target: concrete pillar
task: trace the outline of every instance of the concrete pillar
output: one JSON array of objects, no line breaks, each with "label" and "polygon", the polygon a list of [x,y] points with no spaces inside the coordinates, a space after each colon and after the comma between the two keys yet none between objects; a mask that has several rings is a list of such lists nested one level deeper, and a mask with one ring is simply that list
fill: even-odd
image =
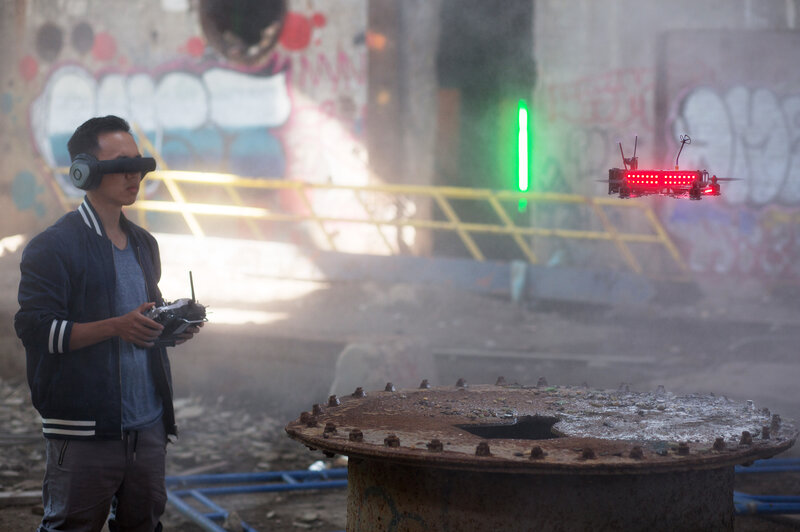
[{"label": "concrete pillar", "polygon": [[[370,39],[367,124],[367,142],[371,168],[377,178],[387,183],[428,185],[434,182],[437,93],[436,62],[440,0],[370,0],[368,11],[368,29],[374,39]],[[400,249],[417,254],[426,253],[430,246],[428,235],[418,234],[412,249],[406,249],[407,242],[401,242]],[[429,218],[430,206],[419,198],[414,198],[418,217]]]}]

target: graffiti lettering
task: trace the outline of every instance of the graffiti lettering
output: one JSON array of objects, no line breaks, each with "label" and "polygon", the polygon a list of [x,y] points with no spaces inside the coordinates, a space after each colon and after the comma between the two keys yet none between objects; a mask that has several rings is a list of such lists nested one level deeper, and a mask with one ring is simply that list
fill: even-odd
[{"label": "graffiti lettering", "polygon": [[688,166],[704,167],[719,176],[741,178],[742,182],[733,182],[726,186],[725,201],[734,205],[746,204],[760,206],[774,203],[789,205],[800,203],[800,94],[782,98],[770,90],[735,87],[723,95],[709,88],[699,88],[688,94],[680,104],[680,111],[672,126],[673,134],[688,133],[692,138],[692,148],[685,155]]},{"label": "graffiti lettering", "polygon": [[364,56],[359,64],[354,64],[353,58],[340,49],[336,54],[335,68],[326,54],[319,53],[314,57],[303,56],[293,61],[292,66],[293,75],[292,84],[297,90],[308,90],[324,84],[329,84],[333,91],[339,91],[340,87],[347,87],[364,86],[366,82],[366,62]]},{"label": "graffiti lettering", "polygon": [[693,271],[756,276],[771,278],[788,278],[800,275],[800,219],[792,213],[777,209],[764,212],[749,210],[734,211],[722,206],[714,206],[701,214],[695,204],[678,206],[667,221],[670,231],[685,250],[688,264]]},{"label": "graffiti lettering", "polygon": [[647,110],[652,109],[653,85],[653,78],[651,69],[636,68],[611,71],[607,73],[563,84],[550,84],[544,89],[547,106],[546,112],[550,122],[558,120],[573,124],[588,125],[600,125],[614,129],[624,128],[632,124],[652,127],[652,121]]},{"label": "graffiti lettering", "polygon": [[692,147],[682,155],[681,166],[707,169],[718,176],[737,178],[741,180],[724,184],[723,195],[712,209],[704,208],[702,215],[689,225],[687,213],[693,209],[689,204],[676,206],[667,222],[670,232],[681,240],[690,266],[693,270],[729,274],[752,275],[769,278],[790,278],[800,276],[800,220],[788,209],[800,204],[800,95],[780,95],[769,89],[738,86],[723,93],[708,87],[698,87],[689,92],[676,105],[675,119],[670,126],[675,138],[683,132],[692,136]]},{"label": "graffiti lettering", "polygon": [[[115,114],[126,118],[141,129],[155,144],[168,165],[186,169],[214,169],[234,171],[245,175],[281,177],[285,174],[285,157],[279,141],[271,131],[287,121],[292,109],[284,75],[265,76],[250,76],[220,68],[212,68],[198,76],[193,73],[174,71],[157,80],[146,74],[108,74],[97,80],[81,67],[65,66],[53,72],[41,96],[32,103],[32,128],[38,149],[53,167],[69,165],[66,141],[74,128],[89,116]],[[79,194],[59,173],[56,177],[66,193]],[[220,168],[221,161],[228,160],[228,168]]]}]

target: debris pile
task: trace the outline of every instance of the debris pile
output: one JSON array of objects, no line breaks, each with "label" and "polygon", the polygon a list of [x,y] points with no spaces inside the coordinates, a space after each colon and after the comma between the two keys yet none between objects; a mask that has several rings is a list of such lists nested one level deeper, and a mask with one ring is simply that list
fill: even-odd
[{"label": "debris pile", "polygon": [[[282,422],[267,415],[270,406],[222,396],[212,399],[194,396],[174,400],[179,431],[179,441],[168,446],[167,461],[167,475],[180,475],[295,470],[307,469],[314,460],[303,446],[286,437]],[[31,404],[27,385],[24,380],[12,381],[0,379],[0,525],[13,524],[13,529],[31,529],[41,517],[41,487],[45,463],[45,449],[40,417]],[[274,529],[282,527],[292,530],[322,526],[327,522],[320,517],[331,512],[305,502],[300,494],[262,496],[262,501],[241,501],[249,505],[256,505],[253,509],[241,508],[237,511],[251,524],[262,521]],[[162,521],[171,529],[180,532],[197,531],[196,527],[169,507]],[[331,460],[316,461],[316,468],[343,467],[344,463]],[[224,504],[234,506],[238,502],[228,498]]]},{"label": "debris pile", "polygon": [[302,469],[308,466],[309,458],[300,446],[287,441],[283,434],[282,423],[263,412],[269,409],[264,405],[263,411],[258,411],[254,406],[220,396],[214,402],[198,397],[181,398],[174,401],[179,437],[176,444],[168,446],[167,475],[177,475],[226,473],[284,469]]},{"label": "debris pile", "polygon": [[7,500],[14,494],[18,496],[41,488],[41,482],[44,472],[44,449],[40,417],[30,404],[29,391],[26,382],[12,383],[0,380],[0,492]]}]

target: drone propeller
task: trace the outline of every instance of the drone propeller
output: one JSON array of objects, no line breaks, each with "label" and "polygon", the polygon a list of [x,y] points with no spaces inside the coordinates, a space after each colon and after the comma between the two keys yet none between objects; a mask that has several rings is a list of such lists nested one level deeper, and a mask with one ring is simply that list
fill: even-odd
[{"label": "drone propeller", "polygon": [[722,181],[727,182],[734,181],[742,181],[745,179],[741,178],[736,178],[718,177],[714,176],[710,179],[718,181]]}]

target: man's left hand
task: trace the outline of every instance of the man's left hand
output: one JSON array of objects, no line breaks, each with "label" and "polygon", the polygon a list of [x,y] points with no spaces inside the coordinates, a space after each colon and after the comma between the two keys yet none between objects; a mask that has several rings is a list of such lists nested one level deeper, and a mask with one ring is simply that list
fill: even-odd
[{"label": "man's left hand", "polygon": [[188,328],[182,333],[176,336],[177,340],[176,339],[175,345],[179,345],[184,343],[192,338],[196,334],[200,332],[200,328],[205,324],[201,322]]}]

